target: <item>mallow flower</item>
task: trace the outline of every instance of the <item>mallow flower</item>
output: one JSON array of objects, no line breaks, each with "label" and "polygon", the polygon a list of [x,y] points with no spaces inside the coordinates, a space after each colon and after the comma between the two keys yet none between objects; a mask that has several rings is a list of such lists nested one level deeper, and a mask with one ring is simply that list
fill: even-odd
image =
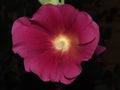
[{"label": "mallow flower", "polygon": [[40,79],[44,81],[60,82],[64,84],[69,84],[73,82],[82,71],[81,62],[90,60],[91,59],[98,45],[99,39],[99,27],[93,20],[90,15],[86,12],[77,10],[72,6],[67,4],[61,5],[57,5],[47,4],[40,7],[31,18],[25,16],[17,19],[14,23],[12,29],[12,33],[13,49],[14,53],[16,53],[20,55],[24,60],[24,66],[26,71],[28,72],[32,72],[39,76]]}]

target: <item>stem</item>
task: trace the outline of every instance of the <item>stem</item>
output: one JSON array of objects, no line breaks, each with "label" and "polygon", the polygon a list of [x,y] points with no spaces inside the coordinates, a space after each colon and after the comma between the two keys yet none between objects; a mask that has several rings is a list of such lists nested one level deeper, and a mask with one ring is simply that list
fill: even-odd
[{"label": "stem", "polygon": [[65,4],[65,0],[59,0],[61,1],[57,0],[38,0],[42,5],[47,4],[51,4],[56,5],[61,4]]},{"label": "stem", "polygon": [[65,0],[61,0],[61,4],[64,4],[65,2]]},{"label": "stem", "polygon": [[51,4],[56,5],[60,4],[59,0],[38,0],[42,5],[47,4]]}]

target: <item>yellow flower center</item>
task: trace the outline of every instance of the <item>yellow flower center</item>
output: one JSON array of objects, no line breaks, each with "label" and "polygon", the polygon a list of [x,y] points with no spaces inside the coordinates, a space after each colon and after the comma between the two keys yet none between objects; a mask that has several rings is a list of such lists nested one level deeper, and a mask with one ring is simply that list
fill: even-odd
[{"label": "yellow flower center", "polygon": [[60,35],[54,39],[53,42],[53,46],[54,46],[56,50],[61,51],[63,52],[68,50],[70,47],[70,39],[67,37],[63,35]]}]

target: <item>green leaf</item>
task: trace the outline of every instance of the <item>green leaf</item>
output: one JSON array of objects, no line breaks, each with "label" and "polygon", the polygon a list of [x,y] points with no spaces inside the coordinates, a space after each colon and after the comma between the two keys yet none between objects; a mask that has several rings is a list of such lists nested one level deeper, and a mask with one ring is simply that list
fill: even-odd
[{"label": "green leaf", "polygon": [[45,4],[51,4],[56,5],[60,4],[59,0],[38,0],[40,3],[44,5]]},{"label": "green leaf", "polygon": [[65,2],[65,0],[61,0],[61,4],[64,4]]}]

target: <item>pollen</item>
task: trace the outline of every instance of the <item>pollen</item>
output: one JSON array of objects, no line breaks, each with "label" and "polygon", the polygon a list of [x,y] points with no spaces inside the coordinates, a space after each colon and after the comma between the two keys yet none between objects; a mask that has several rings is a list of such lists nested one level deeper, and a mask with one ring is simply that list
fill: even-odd
[{"label": "pollen", "polygon": [[56,50],[64,52],[68,50],[70,47],[70,39],[66,36],[62,35],[60,35],[56,37],[53,41],[53,45]]}]

